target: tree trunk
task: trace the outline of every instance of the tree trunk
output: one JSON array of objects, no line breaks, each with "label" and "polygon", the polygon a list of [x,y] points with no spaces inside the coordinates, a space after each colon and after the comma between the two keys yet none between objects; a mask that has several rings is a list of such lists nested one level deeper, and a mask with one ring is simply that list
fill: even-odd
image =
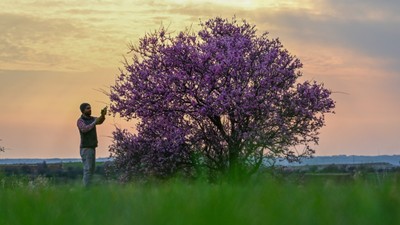
[{"label": "tree trunk", "polygon": [[242,163],[240,161],[239,157],[239,153],[240,149],[238,149],[238,144],[230,144],[229,147],[229,162],[228,175],[230,180],[238,180],[242,177],[243,173]]}]

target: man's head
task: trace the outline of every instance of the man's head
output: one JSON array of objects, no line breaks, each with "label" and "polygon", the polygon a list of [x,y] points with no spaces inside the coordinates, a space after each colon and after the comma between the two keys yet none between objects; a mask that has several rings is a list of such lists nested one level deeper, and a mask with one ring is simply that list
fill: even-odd
[{"label": "man's head", "polygon": [[80,106],[80,110],[82,113],[83,114],[87,116],[91,116],[91,107],[89,103],[82,103]]}]

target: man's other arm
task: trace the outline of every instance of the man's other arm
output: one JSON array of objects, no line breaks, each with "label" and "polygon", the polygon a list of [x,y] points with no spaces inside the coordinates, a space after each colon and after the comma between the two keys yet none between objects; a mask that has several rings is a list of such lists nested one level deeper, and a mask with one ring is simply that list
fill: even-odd
[{"label": "man's other arm", "polygon": [[78,129],[83,133],[84,133],[88,132],[94,128],[97,122],[97,118],[93,123],[86,125],[82,119],[79,119],[77,122]]}]

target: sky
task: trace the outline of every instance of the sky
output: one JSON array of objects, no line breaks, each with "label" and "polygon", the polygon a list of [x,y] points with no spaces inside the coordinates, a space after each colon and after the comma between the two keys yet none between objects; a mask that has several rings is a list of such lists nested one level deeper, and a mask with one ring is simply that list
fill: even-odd
[{"label": "sky", "polygon": [[[109,99],[102,91],[113,85],[125,56],[129,60],[128,45],[137,43],[139,38],[163,25],[171,31],[178,32],[188,27],[196,30],[200,21],[215,17],[245,19],[257,27],[259,34],[269,32],[270,38],[279,38],[286,49],[301,60],[304,65],[302,79],[320,82],[333,92],[332,96],[336,103],[335,114],[326,116],[326,126],[321,129],[319,145],[315,147],[317,155],[391,155],[400,153],[400,47],[400,2],[396,0],[247,0],[242,1],[224,0],[198,0],[194,1],[174,0],[155,1],[147,0],[53,0],[0,0],[0,145],[6,148],[6,152],[0,152],[0,158],[79,158],[79,136],[76,121],[80,115],[79,106],[82,102],[91,102],[93,115],[99,115],[101,108],[109,104]],[[117,117],[108,117],[102,126],[98,127],[99,146],[97,150],[97,157],[109,157],[108,147],[112,142],[112,131],[117,127],[135,130],[134,124]]]}]

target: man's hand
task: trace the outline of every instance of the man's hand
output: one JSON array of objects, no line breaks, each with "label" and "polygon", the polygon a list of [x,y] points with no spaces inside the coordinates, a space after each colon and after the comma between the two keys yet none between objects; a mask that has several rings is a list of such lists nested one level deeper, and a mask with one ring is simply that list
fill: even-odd
[{"label": "man's hand", "polygon": [[107,107],[106,107],[102,109],[101,112],[101,116],[97,118],[96,119],[96,124],[101,124],[103,123],[105,119],[105,115],[107,114]]},{"label": "man's hand", "polygon": [[101,110],[101,116],[105,117],[105,116],[107,113],[107,106],[105,107]]}]

